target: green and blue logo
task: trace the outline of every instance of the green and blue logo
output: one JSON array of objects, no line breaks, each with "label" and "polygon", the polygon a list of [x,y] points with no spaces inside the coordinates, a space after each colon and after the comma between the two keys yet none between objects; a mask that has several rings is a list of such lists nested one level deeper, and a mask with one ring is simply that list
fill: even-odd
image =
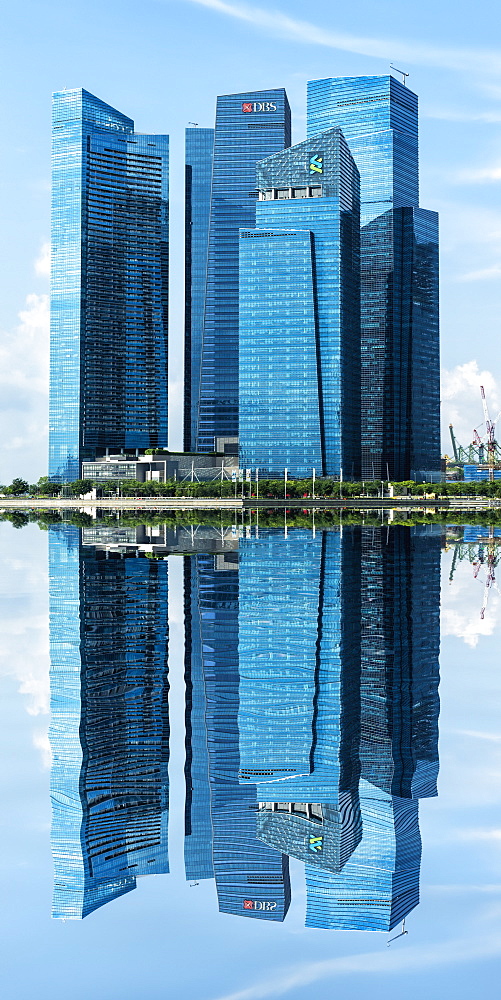
[{"label": "green and blue logo", "polygon": [[309,850],[315,853],[322,852],[323,848],[323,836],[309,836]]},{"label": "green and blue logo", "polygon": [[309,166],[310,173],[323,173],[323,156],[319,154],[315,154],[310,157]]}]

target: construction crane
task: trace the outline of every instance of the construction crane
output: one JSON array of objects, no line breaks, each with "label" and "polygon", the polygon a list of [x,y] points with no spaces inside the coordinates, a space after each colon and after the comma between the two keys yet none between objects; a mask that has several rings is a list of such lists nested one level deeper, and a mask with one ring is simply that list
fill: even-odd
[{"label": "construction crane", "polygon": [[501,448],[495,438],[495,428],[498,417],[495,422],[490,419],[484,387],[480,386],[485,428],[485,433],[481,435],[476,427],[473,431],[473,440],[466,448],[459,444],[455,436],[452,423],[449,427],[455,462],[460,465],[469,464],[476,464],[488,467],[490,480],[494,480],[494,470],[496,466],[501,467]]}]

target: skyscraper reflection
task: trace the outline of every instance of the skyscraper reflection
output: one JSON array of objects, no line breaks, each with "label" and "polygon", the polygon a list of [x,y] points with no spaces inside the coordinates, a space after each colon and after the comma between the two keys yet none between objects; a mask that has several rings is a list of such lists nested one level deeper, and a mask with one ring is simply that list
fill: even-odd
[{"label": "skyscraper reflection", "polygon": [[308,927],[389,931],[418,904],[421,854],[418,799],[435,795],[438,770],[438,690],[440,531],[433,526],[336,527],[327,529],[217,528],[206,525],[193,528],[90,529],[81,541],[77,527],[63,526],[50,531],[52,691],[54,916],[80,917],[134,887],[136,875],[168,872],[167,837],[168,803],[167,556],[184,553],[185,668],[185,873],[188,881],[215,878],[220,912],[283,921],[290,905],[289,856],[305,863]]},{"label": "skyscraper reflection", "polygon": [[137,876],[168,871],[168,778],[169,736],[167,660],[168,627],[167,612],[167,562],[116,553],[81,545],[78,528],[64,526],[49,533],[51,657],[51,743],[53,754],[51,793],[53,807],[52,844],[55,870],[53,916],[76,919],[135,887]]}]

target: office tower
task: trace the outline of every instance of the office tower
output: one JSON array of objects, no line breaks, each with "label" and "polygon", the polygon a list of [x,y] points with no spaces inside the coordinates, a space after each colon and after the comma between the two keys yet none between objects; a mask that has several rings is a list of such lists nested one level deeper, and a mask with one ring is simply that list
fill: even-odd
[{"label": "office tower", "polygon": [[53,755],[51,786],[53,813],[51,838],[55,870],[53,916],[77,919],[134,887],[136,876],[168,872],[168,769],[169,743],[167,657],[167,562],[103,551],[80,544],[79,529],[65,526],[51,529],[49,539],[51,672],[51,713],[50,739]]},{"label": "office tower", "polygon": [[212,167],[214,143],[214,128],[186,128],[185,205],[185,354],[184,377],[184,448],[186,452],[195,451],[197,446],[197,430],[207,270],[207,258],[211,197]]},{"label": "office tower", "polygon": [[439,762],[438,752],[441,528],[437,525],[407,527],[396,524],[390,529],[361,528],[362,599],[361,618],[361,711],[360,758],[362,777],[384,791],[405,798],[435,796]]},{"label": "office tower", "polygon": [[308,84],[308,137],[321,142],[320,134],[331,128],[341,128],[359,170],[361,183],[361,242],[362,478],[438,480],[440,472],[438,285],[438,215],[419,207],[418,178],[418,112],[416,95],[392,76],[319,79]]},{"label": "office tower", "polygon": [[81,462],[112,452],[133,451],[167,445],[168,189],[168,137],[135,133],[133,121],[87,92],[78,88],[53,94],[53,149],[50,418],[49,423],[49,475],[58,481],[79,479]]},{"label": "office tower", "polygon": [[338,872],[361,839],[361,826],[358,802],[360,698],[360,564],[359,533],[333,530],[311,534],[309,530],[291,529],[285,537],[278,531],[266,528],[257,538],[246,538],[240,542],[239,697],[240,782],[256,782],[260,807],[256,817],[258,836],[266,843],[297,858]]},{"label": "office tower", "polygon": [[285,466],[292,477],[312,476],[312,467],[320,474],[360,480],[360,344],[359,175],[340,129],[332,129],[258,163],[257,171],[258,202],[255,228],[240,231],[240,346],[239,369],[240,407],[240,466],[259,469],[262,476],[281,477]]},{"label": "office tower", "polygon": [[[198,395],[198,415],[196,431],[196,449],[203,452],[236,448],[238,429],[238,228],[255,226],[256,186],[255,168],[258,161],[290,145],[290,110],[285,90],[277,89],[222,96],[218,98],[215,125],[203,338],[200,366],[200,378],[191,368],[191,378],[195,388],[192,400]],[[197,200],[197,193],[192,189],[191,199]],[[203,201],[203,183],[199,189]]]},{"label": "office tower", "polygon": [[191,555],[184,557],[185,671],[186,698],[185,711],[185,829],[184,852],[185,873],[187,880],[211,878],[214,874],[212,855],[212,829],[206,717],[206,703],[203,666],[198,561]]},{"label": "office tower", "polygon": [[319,864],[306,866],[307,898],[307,926],[341,929],[390,930],[418,904],[421,849],[417,799],[435,795],[438,766],[439,663],[440,527],[395,525],[390,530],[364,527],[357,529],[361,539],[360,779],[359,794],[363,836],[340,873],[319,872]]},{"label": "office tower", "polygon": [[[238,656],[238,602],[239,594],[238,553],[195,555],[197,583],[192,590],[191,635],[198,631],[200,639],[193,644],[193,653],[200,647],[205,687],[205,723],[203,731],[194,738],[194,725],[202,726],[200,715],[192,715],[191,724],[193,750],[205,740],[208,755],[212,833],[212,859],[220,912],[275,921],[283,920],[290,904],[290,887],[287,858],[258,839],[256,833],[257,796],[255,783],[240,785],[238,779],[240,764],[238,729],[239,681]],[[190,763],[196,782],[198,817],[202,816],[203,776],[200,769],[193,768],[193,758]],[[207,860],[199,853],[199,865],[207,871]],[[196,848],[188,846],[188,851],[194,859]]]},{"label": "office tower", "polygon": [[362,838],[340,873],[327,872],[309,864],[305,866],[307,897],[306,927],[341,930],[389,931],[419,903],[419,882],[421,851],[417,801],[402,799],[389,795],[362,779],[360,783],[360,803],[363,832]]}]

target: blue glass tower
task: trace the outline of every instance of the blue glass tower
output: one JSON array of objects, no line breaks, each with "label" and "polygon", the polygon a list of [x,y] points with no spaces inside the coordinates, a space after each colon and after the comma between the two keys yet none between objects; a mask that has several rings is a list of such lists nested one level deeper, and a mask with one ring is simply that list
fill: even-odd
[{"label": "blue glass tower", "polygon": [[255,170],[257,161],[290,145],[290,109],[284,89],[275,89],[219,97],[217,101],[214,143],[205,307],[200,378],[192,371],[192,381],[200,386],[196,437],[197,451],[213,452],[219,438],[237,439],[238,431],[238,228],[255,226],[255,211],[257,195]]},{"label": "blue glass tower", "polygon": [[[212,834],[212,859],[220,912],[268,920],[283,921],[290,903],[290,885],[287,858],[258,839],[256,832],[257,795],[255,783],[239,784],[240,761],[238,727],[239,685],[238,652],[238,610],[239,582],[238,564],[216,555],[199,555],[194,557],[197,582],[193,594],[190,635],[199,634],[205,693],[205,721],[203,726],[199,713],[191,715],[192,749],[206,743],[208,756]],[[200,769],[196,768],[192,757],[190,764],[195,781],[198,809],[192,811],[193,820],[200,817],[205,826],[207,814],[202,802],[203,777]],[[197,851],[193,840],[184,856],[197,863],[201,871],[208,871],[208,862],[202,851]],[[196,656],[197,645],[195,641],[193,651]]]},{"label": "blue glass tower", "polygon": [[57,92],[53,98],[53,148],[50,413],[49,420],[49,475],[58,481],[79,479],[81,462],[106,453],[167,445],[168,186],[168,137],[135,133],[133,121],[82,89]]},{"label": "blue glass tower", "polygon": [[207,271],[207,258],[211,196],[212,169],[214,142],[214,128],[187,128],[186,133],[185,200],[185,366],[184,389],[184,449],[188,452],[196,450],[201,364]]},{"label": "blue glass tower", "polygon": [[285,538],[274,529],[259,532],[259,538],[242,539],[240,555],[240,616],[239,631],[240,691],[239,726],[241,783],[256,782],[260,806],[257,818],[258,836],[267,844],[323,868],[338,872],[361,839],[361,823],[358,803],[360,684],[360,570],[359,537],[355,532],[325,531],[312,536],[309,531],[291,529]]},{"label": "blue glass tower", "polygon": [[293,477],[311,476],[313,467],[320,474],[360,479],[360,343],[359,174],[340,130],[333,129],[258,163],[257,171],[258,200],[255,230],[240,231],[240,352],[239,359],[241,467],[259,468],[263,476],[281,476],[285,467]]},{"label": "blue glass tower", "polygon": [[51,837],[55,870],[53,916],[77,919],[134,887],[136,876],[168,872],[168,768],[169,746],[167,656],[167,562],[139,558],[128,558],[80,545],[79,529],[67,526],[51,530],[49,540],[51,669],[51,721],[50,737],[53,754],[51,785],[53,816]]},{"label": "blue glass tower", "polygon": [[206,703],[203,664],[200,607],[199,578],[197,561],[192,555],[184,558],[185,664],[186,703],[185,710],[185,830],[184,851],[185,873],[187,880],[211,878],[214,874],[212,855],[212,844],[213,840],[206,719]]},{"label": "blue glass tower", "polygon": [[362,839],[340,873],[328,872],[306,864],[307,911],[306,926],[344,930],[389,931],[419,903],[419,881],[421,854],[421,842],[418,820],[418,803],[386,794],[362,779],[360,783],[360,803],[363,831]]},{"label": "blue glass tower", "polygon": [[362,528],[361,675],[361,716],[360,757],[362,777],[384,791],[402,798],[421,798],[435,795],[439,763],[438,750],[440,611],[440,582],[441,528],[437,525],[408,527],[396,525],[388,532],[384,529]]},{"label": "blue glass tower", "polygon": [[322,79],[308,83],[308,134],[311,139],[334,127],[342,129],[361,175],[361,308],[362,478],[437,479],[440,475],[438,281],[438,215],[419,207],[418,178],[418,112],[416,95],[391,76]]}]

